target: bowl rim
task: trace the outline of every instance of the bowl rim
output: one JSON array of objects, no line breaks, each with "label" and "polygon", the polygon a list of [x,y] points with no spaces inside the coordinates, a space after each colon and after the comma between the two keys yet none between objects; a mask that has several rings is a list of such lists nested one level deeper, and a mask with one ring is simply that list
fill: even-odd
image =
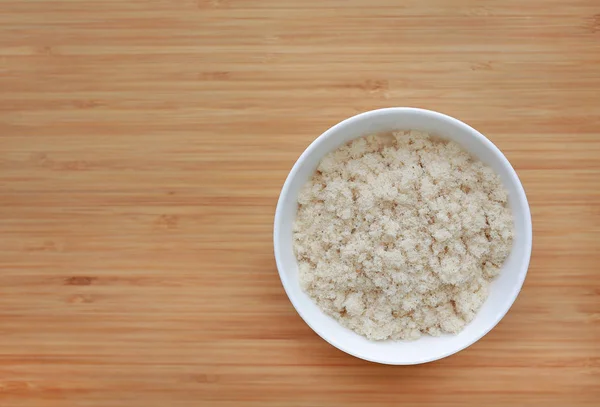
[{"label": "bowl rim", "polygon": [[[516,172],[506,157],[497,146],[480,132],[467,124],[451,116],[435,111],[421,108],[409,107],[390,107],[363,112],[345,119],[329,128],[315,139],[311,143],[298,158],[287,176],[280,193],[275,211],[273,235],[274,242],[274,254],[280,279],[287,296],[296,311],[309,327],[324,340],[334,347],[352,356],[371,362],[390,365],[412,365],[426,363],[445,358],[461,351],[477,342],[494,328],[504,317],[512,307],[523,286],[530,263],[532,247],[532,223],[530,207],[522,184]],[[296,176],[302,162],[316,150],[321,143],[340,127],[345,126],[369,116],[391,113],[411,113],[428,115],[444,121],[449,121],[480,139],[499,159],[508,172],[517,189],[517,199],[523,202],[525,223],[525,257],[522,262],[522,270],[519,274],[518,286],[511,294],[505,310],[499,314],[486,330],[470,339],[462,346],[438,356],[410,362],[404,362],[388,361],[384,359],[368,357],[341,344],[334,338],[326,338],[322,332],[313,326],[302,310],[297,301],[288,288],[289,281],[282,271],[282,265],[280,245],[280,226],[282,222],[283,203],[289,192],[291,182]]]}]

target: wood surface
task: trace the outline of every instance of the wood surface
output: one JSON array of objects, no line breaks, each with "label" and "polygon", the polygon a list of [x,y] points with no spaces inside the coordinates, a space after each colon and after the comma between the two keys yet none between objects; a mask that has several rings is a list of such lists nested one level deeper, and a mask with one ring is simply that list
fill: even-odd
[{"label": "wood surface", "polygon": [[[117,406],[163,407],[198,406],[599,406],[600,400],[600,5],[599,0],[199,0],[80,0],[76,1],[0,0],[0,407]],[[534,248],[526,285],[510,312],[491,333],[463,352],[427,365],[400,367],[373,364],[348,356],[324,342],[299,318],[281,287],[272,252],[272,224],[277,197],[288,171],[306,146],[326,128],[355,113],[387,106],[418,106],[448,113],[476,127],[500,147],[517,170],[528,195],[534,223]]]}]

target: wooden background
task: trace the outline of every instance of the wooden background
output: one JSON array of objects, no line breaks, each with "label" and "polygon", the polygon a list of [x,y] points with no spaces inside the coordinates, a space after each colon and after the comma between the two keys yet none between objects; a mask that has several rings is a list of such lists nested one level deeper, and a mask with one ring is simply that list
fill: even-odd
[{"label": "wooden background", "polygon": [[[138,407],[223,406],[599,406],[600,399],[600,3],[596,0],[153,0],[147,1],[95,0],[59,1],[0,0],[0,406]],[[525,287],[509,314],[490,334],[465,351],[444,360],[420,366],[397,367],[372,364],[344,354],[317,337],[297,315],[281,287],[272,252],[272,223],[277,196],[289,169],[306,146],[326,128],[355,113],[386,106],[419,106],[441,111],[466,121],[491,138],[507,155],[524,183],[534,220],[534,251]]]}]

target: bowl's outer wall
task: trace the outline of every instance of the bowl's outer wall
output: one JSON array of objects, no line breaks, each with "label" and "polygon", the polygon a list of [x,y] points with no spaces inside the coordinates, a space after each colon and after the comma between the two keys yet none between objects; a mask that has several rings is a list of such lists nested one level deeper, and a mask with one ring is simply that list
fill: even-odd
[{"label": "bowl's outer wall", "polygon": [[[446,357],[463,349],[480,339],[500,321],[514,302],[523,284],[529,263],[532,243],[531,215],[523,187],[514,170],[503,154],[484,136],[469,126],[455,119],[437,112],[413,108],[389,108],[363,113],[348,119],[329,129],[313,142],[299,158],[286,180],[277,205],[274,229],[274,247],[277,266],[285,291],[299,314],[312,329],[332,345],[354,356],[375,362],[390,364],[412,364],[423,363]],[[293,250],[292,227],[296,213],[298,192],[313,173],[323,156],[352,139],[366,135],[385,131],[410,129],[425,131],[457,142],[475,156],[494,169],[500,176],[509,195],[509,202],[514,220],[514,235],[512,251],[499,276],[492,284],[489,297],[474,320],[460,334],[437,337],[425,336],[415,341],[371,341],[343,327],[322,312],[310,298],[301,290],[298,279],[298,268]]]}]

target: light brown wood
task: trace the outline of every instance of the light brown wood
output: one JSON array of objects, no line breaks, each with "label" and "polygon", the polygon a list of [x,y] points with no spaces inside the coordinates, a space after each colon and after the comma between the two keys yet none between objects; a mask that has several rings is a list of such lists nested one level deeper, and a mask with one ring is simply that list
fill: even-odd
[{"label": "light brown wood", "polygon": [[[600,393],[600,5],[597,0],[426,0],[256,0],[48,1],[0,0],[0,406],[35,406],[377,406],[598,406]],[[423,366],[395,367],[372,364],[346,355],[321,340],[297,315],[281,287],[272,253],[272,223],[277,196],[290,167],[306,146],[327,127],[358,112],[386,106],[422,106],[458,117],[482,131],[504,151],[524,183],[534,218],[534,249],[528,277],[518,300],[500,325],[474,346],[449,358]]]}]

